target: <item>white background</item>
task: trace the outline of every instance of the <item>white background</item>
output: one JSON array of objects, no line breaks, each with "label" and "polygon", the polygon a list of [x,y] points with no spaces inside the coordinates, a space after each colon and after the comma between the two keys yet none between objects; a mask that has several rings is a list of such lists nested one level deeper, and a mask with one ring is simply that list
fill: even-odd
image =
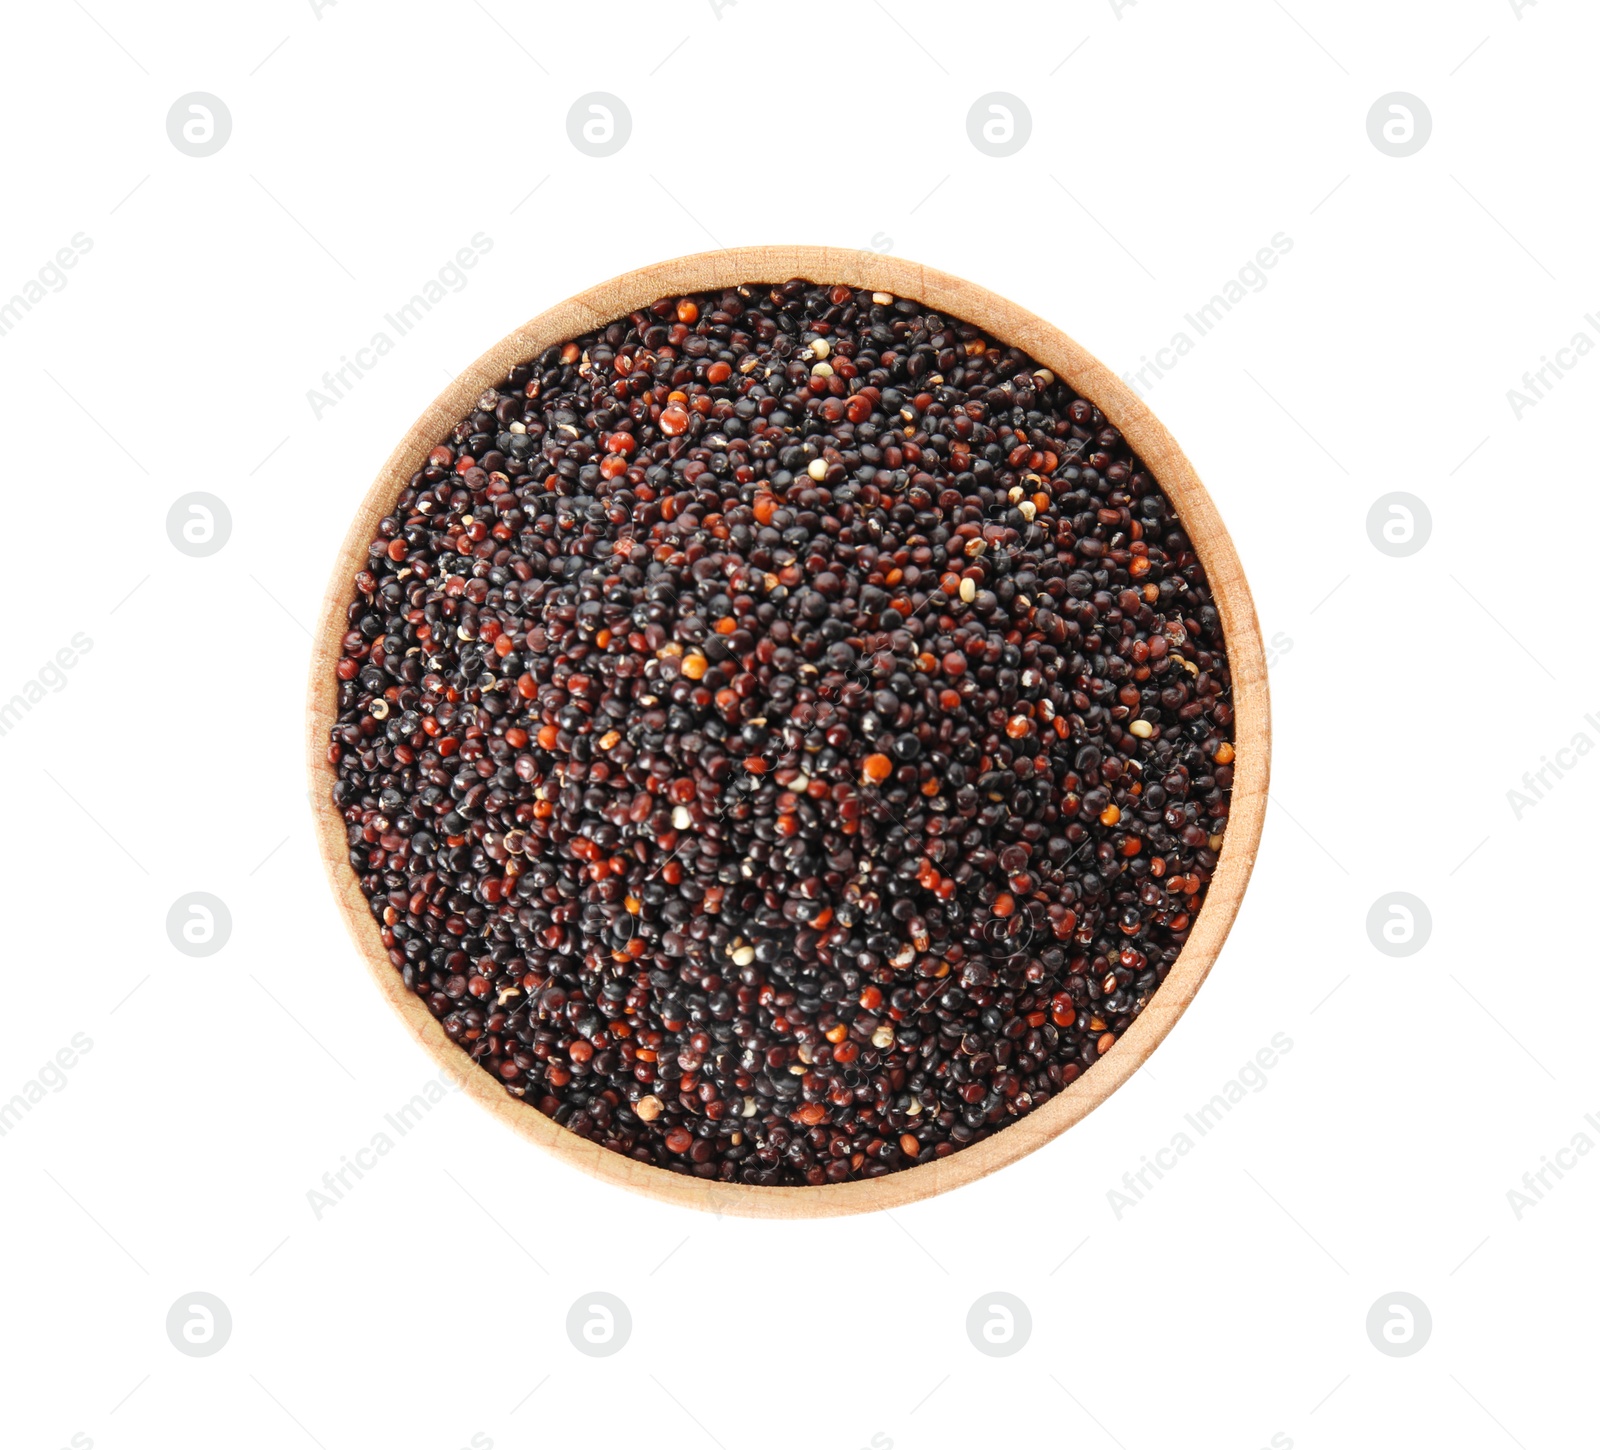
[{"label": "white background", "polygon": [[[7,561],[0,699],[20,689],[79,630],[94,646],[0,742],[6,889],[0,1100],[82,1031],[94,1046],[0,1143],[5,1235],[0,1440],[17,1447],[416,1447],[632,1443],[671,1447],[970,1446],[1016,1439],[1079,1446],[1572,1446],[1590,1433],[1600,1154],[1584,1157],[1518,1220],[1506,1194],[1600,1112],[1592,843],[1600,760],[1588,755],[1518,820],[1506,792],[1580,731],[1595,739],[1592,420],[1600,356],[1587,357],[1518,420],[1505,395],[1597,309],[1592,92],[1600,16],[1571,0],[1376,1],[964,3],[529,4],[522,0],[216,4],[46,0],[7,15],[2,298],[83,231],[93,249],[0,343]],[[1143,1071],[1080,1127],[999,1176],[887,1217],[781,1224],[713,1219],[628,1196],[560,1166],[454,1097],[318,1221],[306,1195],[433,1074],[365,978],[317,865],[301,767],[308,629],[348,516],[393,443],[453,373],[529,315],[620,270],[709,246],[779,241],[878,247],[973,278],[1055,321],[1119,371],[1135,367],[1279,231],[1293,250],[1148,396],[1205,478],[1245,560],[1273,661],[1274,788],[1257,870],[1231,940],[1192,1008]],[[315,418],[306,393],[479,231],[494,245],[475,272],[335,407]],[[1106,1196],[1279,1031],[1294,1042],[1266,1082],[1120,1220]],[[565,1337],[567,1307],[593,1289],[627,1302],[633,1337],[616,1358],[584,1358]],[[1011,1358],[980,1356],[963,1329],[974,1299],[1003,1289],[1030,1306],[1032,1339]],[[600,161],[568,143],[567,108],[593,89],[620,95],[634,118],[628,146]],[[228,1304],[233,1336],[213,1358],[180,1356],[163,1328],[169,1305],[199,1289]],[[1034,127],[1020,154],[993,160],[968,143],[967,108],[990,90],[1022,97]],[[167,509],[195,489],[226,500],[234,531],[219,554],[194,560],[168,543]],[[165,935],[168,906],[192,890],[227,902],[233,935],[215,957],[181,956]],[[220,153],[196,160],[168,141],[168,107],[196,89],[224,99],[234,130]],[[1372,102],[1397,89],[1426,101],[1433,136],[1406,160],[1380,154],[1365,129]],[[1413,1357],[1380,1355],[1364,1329],[1369,1305],[1395,1290],[1422,1298],[1434,1329]],[[1392,559],[1368,541],[1368,508],[1396,489],[1425,500],[1433,531],[1420,553]],[[1393,890],[1421,897],[1434,924],[1422,951],[1397,960],[1368,941],[1368,907]]]}]

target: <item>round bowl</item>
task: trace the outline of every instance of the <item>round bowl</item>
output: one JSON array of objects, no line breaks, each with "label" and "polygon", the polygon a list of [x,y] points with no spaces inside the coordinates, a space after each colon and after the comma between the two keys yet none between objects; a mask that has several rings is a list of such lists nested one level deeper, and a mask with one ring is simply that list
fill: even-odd
[{"label": "round bowl", "polygon": [[[682,257],[628,272],[552,307],[495,344],[434,400],[392,453],[360,503],[338,554],[314,638],[307,719],[308,767],[319,848],[346,926],[383,997],[436,1062],[461,1084],[466,1094],[521,1134],[575,1168],[653,1198],[701,1210],[770,1218],[826,1216],[895,1208],[983,1177],[1034,1151],[1085,1117],[1134,1073],[1177,1022],[1210,970],[1234,920],[1254,864],[1266,808],[1271,744],[1266,664],[1252,598],[1230,536],[1191,464],[1162,424],[1115,374],[1054,326],[1014,303],[960,278],[897,257],[856,250],[793,246],[739,248]],[[345,825],[330,799],[335,772],[326,756],[337,712],[335,675],[355,573],[363,566],[375,529],[435,444],[514,365],[665,296],[796,279],[889,292],[976,325],[1001,342],[1021,349],[1098,407],[1127,440],[1174,505],[1206,572],[1223,625],[1234,695],[1235,770],[1228,826],[1215,875],[1181,954],[1140,1015],[1090,1071],[1017,1123],[947,1157],[877,1178],[816,1187],[763,1187],[712,1182],[634,1161],[571,1133],[525,1102],[511,1096],[457,1046],[392,965],[349,860]]]}]

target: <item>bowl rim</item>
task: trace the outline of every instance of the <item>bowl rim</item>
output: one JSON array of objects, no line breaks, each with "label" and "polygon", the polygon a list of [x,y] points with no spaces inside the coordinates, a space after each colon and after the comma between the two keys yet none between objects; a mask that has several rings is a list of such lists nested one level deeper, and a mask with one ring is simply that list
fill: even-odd
[{"label": "bowl rim", "polygon": [[[1253,601],[1233,542],[1195,470],[1167,430],[1132,389],[1063,331],[1007,298],[951,274],[885,253],[800,245],[743,247],[681,256],[623,273],[548,308],[493,345],[439,394],[395,447],[362,499],[337,554],[314,636],[307,699],[307,765],[318,848],[345,925],[379,990],[429,1056],[481,1106],[568,1165],[655,1199],[705,1211],[766,1218],[821,1217],[889,1209],[947,1192],[1015,1162],[1066,1131],[1107,1099],[1141,1066],[1181,1017],[1209,972],[1235,920],[1259,847],[1267,800],[1271,738],[1266,663]],[[337,716],[336,677],[353,577],[364,565],[374,530],[433,446],[514,365],[667,296],[798,279],[910,297],[1021,350],[1095,404],[1125,438],[1173,504],[1195,547],[1222,621],[1234,692],[1234,779],[1228,824],[1217,868],[1179,957],[1145,1008],[1102,1059],[1047,1103],[991,1136],[941,1159],[876,1178],[814,1187],[770,1187],[712,1182],[639,1162],[576,1136],[473,1065],[393,967],[349,861],[345,825],[330,801],[335,772],[327,759],[329,731]]]}]

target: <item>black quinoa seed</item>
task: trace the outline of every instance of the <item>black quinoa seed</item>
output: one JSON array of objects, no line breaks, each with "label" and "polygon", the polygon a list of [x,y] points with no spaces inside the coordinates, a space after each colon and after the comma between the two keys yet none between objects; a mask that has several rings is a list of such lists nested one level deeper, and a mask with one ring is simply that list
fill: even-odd
[{"label": "black quinoa seed", "polygon": [[1217,861],[1232,782],[1231,686],[1218,611],[1189,539],[1156,482],[1098,410],[1018,351],[911,300],[794,280],[662,301],[516,367],[436,447],[377,530],[350,602],[329,756],[355,871],[395,967],[465,1052],[506,1089],[577,1134],[645,1163],[728,1183],[813,1185],[881,1175],[958,1152],[1039,1107],[1092,1066],[1142,1010],[1178,957]]}]

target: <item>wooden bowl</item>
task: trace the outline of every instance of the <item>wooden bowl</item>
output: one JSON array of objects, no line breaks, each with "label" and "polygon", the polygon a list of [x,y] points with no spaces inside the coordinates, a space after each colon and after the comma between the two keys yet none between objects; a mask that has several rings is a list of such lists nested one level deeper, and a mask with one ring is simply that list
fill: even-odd
[{"label": "wooden bowl", "polygon": [[[308,700],[307,753],[318,840],[328,876],[350,933],[382,995],[432,1057],[483,1107],[566,1163],[623,1187],[681,1206],[758,1217],[828,1216],[897,1207],[969,1183],[1030,1153],[1078,1122],[1134,1073],[1181,1016],[1210,969],[1231,927],[1254,863],[1267,801],[1270,737],[1267,673],[1253,601],[1231,539],[1194,469],[1164,427],[1117,376],[1059,330],[1016,304],[960,278],[895,257],[860,251],[804,246],[742,248],[692,255],[642,268],[593,287],[539,315],[492,347],[439,395],[394,450],[364,497],[339,551],[315,635]],[[1018,347],[1098,406],[1147,466],[1177,510],[1205,569],[1222,621],[1234,689],[1236,761],[1229,822],[1214,878],[1179,958],[1141,1014],[1094,1067],[1028,1117],[948,1157],[878,1178],[817,1187],[761,1187],[715,1183],[640,1163],[570,1133],[471,1063],[392,965],[351,866],[344,823],[330,800],[335,773],[327,760],[330,727],[336,722],[336,670],[353,583],[376,528],[430,450],[512,366],[661,298],[795,278],[889,292],[976,325],[1003,343]]]}]

